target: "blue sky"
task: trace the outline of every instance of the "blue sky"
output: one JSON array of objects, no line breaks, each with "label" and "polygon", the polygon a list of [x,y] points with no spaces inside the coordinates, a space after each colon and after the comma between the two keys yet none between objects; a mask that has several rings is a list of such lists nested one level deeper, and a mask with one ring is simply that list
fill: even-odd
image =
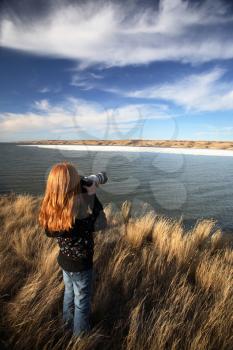
[{"label": "blue sky", "polygon": [[0,140],[7,141],[46,139],[158,139],[233,140],[233,41],[232,37],[233,21],[233,2],[224,0],[189,1],[175,0],[145,1],[64,1],[26,0],[22,2],[10,0],[1,2],[0,11]]}]

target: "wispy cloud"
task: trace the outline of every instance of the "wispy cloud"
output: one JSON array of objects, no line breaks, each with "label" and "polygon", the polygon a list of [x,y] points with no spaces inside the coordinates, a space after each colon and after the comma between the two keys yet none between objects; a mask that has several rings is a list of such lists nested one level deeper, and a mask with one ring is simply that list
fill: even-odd
[{"label": "wispy cloud", "polygon": [[51,91],[50,88],[46,87],[42,87],[44,88],[41,88],[37,91],[41,93],[43,93],[41,94],[47,93]]},{"label": "wispy cloud", "polygon": [[45,111],[48,112],[50,108],[50,106],[48,100],[44,99],[43,100],[35,101],[34,105],[35,109],[37,109],[41,111]]},{"label": "wispy cloud", "polygon": [[90,90],[96,88],[100,89],[101,87],[99,83],[104,77],[102,76],[104,75],[93,73],[94,72],[82,71],[78,70],[78,72],[73,73],[71,79],[70,85],[79,87],[82,90]]},{"label": "wispy cloud", "polygon": [[53,87],[48,86],[44,86],[38,89],[38,91],[39,93],[44,94],[53,93],[57,93],[61,91],[61,86]]},{"label": "wispy cloud", "polygon": [[130,97],[154,100],[161,100],[173,102],[175,104],[184,108],[188,111],[192,110],[195,111],[208,111],[229,110],[233,109],[233,81],[222,81],[222,78],[227,71],[218,67],[198,74],[190,74],[180,79],[167,83],[162,83],[146,87],[140,90],[129,91],[125,91],[114,89],[110,91]]},{"label": "wispy cloud", "polygon": [[22,132],[35,134],[43,132],[46,135],[53,135],[61,133],[65,130],[68,134],[82,131],[94,138],[101,137],[115,134],[115,138],[120,136],[122,132],[129,132],[130,130],[143,128],[145,122],[152,119],[172,119],[173,115],[162,105],[152,104],[135,104],[122,106],[118,108],[111,108],[107,109],[99,104],[74,98],[69,98],[61,104],[51,105],[48,100],[43,99],[34,103],[31,111],[24,114],[14,113],[4,113],[0,114],[0,135],[2,139],[12,138],[12,135]]},{"label": "wispy cloud", "polygon": [[91,1],[68,4],[60,1],[56,7],[51,7],[47,16],[33,22],[24,22],[6,14],[1,21],[1,46],[17,49],[35,54],[56,57],[66,57],[80,62],[80,67],[83,68],[93,64],[102,64],[106,66],[123,66],[133,64],[145,64],[155,61],[173,60],[183,62],[200,63],[218,59],[228,59],[233,58],[233,46],[231,32],[228,26],[232,26],[233,18],[228,9],[226,2],[206,0],[200,3],[180,0],[161,0],[158,9],[141,7],[132,2],[104,2]]}]

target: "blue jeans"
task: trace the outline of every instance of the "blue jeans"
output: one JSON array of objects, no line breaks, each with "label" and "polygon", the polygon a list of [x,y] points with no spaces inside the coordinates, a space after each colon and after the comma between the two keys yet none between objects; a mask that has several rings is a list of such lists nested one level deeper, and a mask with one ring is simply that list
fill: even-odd
[{"label": "blue jeans", "polygon": [[89,315],[90,317],[91,305],[92,282],[93,274],[93,269],[91,269],[79,272],[69,272],[62,269],[63,275],[63,279],[65,287],[63,303],[63,320],[66,326],[73,331],[73,335],[78,336],[82,333],[90,330]]}]

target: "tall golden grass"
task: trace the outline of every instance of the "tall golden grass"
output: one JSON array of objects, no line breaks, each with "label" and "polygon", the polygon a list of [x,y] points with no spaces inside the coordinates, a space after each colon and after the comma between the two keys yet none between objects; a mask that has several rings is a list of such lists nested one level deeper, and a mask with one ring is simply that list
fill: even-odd
[{"label": "tall golden grass", "polygon": [[185,231],[181,221],[159,216],[151,210],[138,217],[133,216],[131,202],[124,202],[120,210],[116,211],[111,204],[104,208],[109,222],[108,229],[95,233],[94,280],[91,321],[93,331],[82,339],[72,337],[63,327],[62,320],[63,284],[61,270],[56,261],[58,247],[54,240],[45,236],[37,221],[38,211],[41,197],[13,194],[0,197],[0,223],[1,229],[0,252],[0,306],[1,349],[69,349],[90,349],[161,350],[165,349],[182,350],[233,349],[233,273],[232,266],[233,260],[232,239],[226,237],[217,227],[213,220],[198,221],[190,231]]}]

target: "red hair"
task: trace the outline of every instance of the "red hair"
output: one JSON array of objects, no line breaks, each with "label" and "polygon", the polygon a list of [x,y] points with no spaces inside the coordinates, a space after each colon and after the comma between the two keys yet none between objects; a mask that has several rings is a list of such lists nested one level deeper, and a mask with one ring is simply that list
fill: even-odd
[{"label": "red hair", "polygon": [[65,161],[66,162],[59,163],[53,166],[48,175],[45,194],[41,204],[39,215],[39,222],[41,226],[51,231],[69,230],[74,223],[76,215],[77,215],[80,202],[78,201],[80,192],[80,177],[76,169],[72,164]]}]

